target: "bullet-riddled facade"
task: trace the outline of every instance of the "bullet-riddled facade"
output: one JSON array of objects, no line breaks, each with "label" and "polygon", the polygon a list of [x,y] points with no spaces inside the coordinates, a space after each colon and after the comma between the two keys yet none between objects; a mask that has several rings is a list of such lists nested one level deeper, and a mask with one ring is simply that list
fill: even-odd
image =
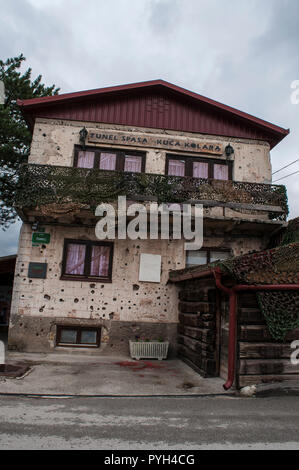
[{"label": "bullet-riddled facade", "polygon": [[[283,129],[224,108],[217,104],[159,81],[145,83],[143,87],[100,90],[90,94],[65,95],[19,103],[33,133],[30,157],[24,171],[18,209],[23,221],[20,237],[14,284],[9,335],[9,348],[28,351],[51,351],[66,348],[92,348],[98,354],[128,353],[128,340],[139,336],[151,339],[168,339],[171,345],[170,352],[175,355],[178,317],[178,301],[176,287],[169,283],[169,272],[193,264],[200,264],[266,248],[271,235],[279,228],[286,216],[285,196],[282,188],[271,186],[270,149],[287,133]],[[203,248],[195,251],[185,251],[185,239],[150,239],[149,231],[146,239],[98,239],[94,230],[99,219],[94,208],[103,201],[116,205],[119,194],[127,197],[127,205],[138,202],[148,208],[152,202],[160,202],[162,191],[168,203],[194,202],[203,204]],[[151,261],[156,262],[154,279],[150,277]],[[185,119],[178,120],[179,111]],[[133,219],[127,216],[126,223]]]}]

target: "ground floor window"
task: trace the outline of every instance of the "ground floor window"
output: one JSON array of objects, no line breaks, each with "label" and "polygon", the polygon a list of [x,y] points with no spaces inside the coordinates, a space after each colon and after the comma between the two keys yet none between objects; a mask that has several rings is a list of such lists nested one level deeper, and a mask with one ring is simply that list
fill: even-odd
[{"label": "ground floor window", "polygon": [[99,242],[65,239],[62,269],[62,279],[87,280],[111,281],[112,269],[113,243],[107,242]]},{"label": "ground floor window", "polygon": [[85,327],[71,326],[62,326],[58,325],[57,328],[56,342],[57,346],[64,346],[87,347],[99,347],[100,343],[100,328]]},{"label": "ground floor window", "polygon": [[186,252],[186,267],[190,266],[203,265],[219,260],[223,260],[227,259],[231,257],[231,250],[227,249],[207,248],[203,248],[199,250],[191,250]]}]

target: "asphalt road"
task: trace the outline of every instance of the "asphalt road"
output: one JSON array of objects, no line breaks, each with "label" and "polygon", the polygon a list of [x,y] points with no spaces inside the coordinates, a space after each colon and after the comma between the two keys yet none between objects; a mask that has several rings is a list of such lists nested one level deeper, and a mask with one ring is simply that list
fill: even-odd
[{"label": "asphalt road", "polygon": [[87,449],[116,450],[167,449],[171,450],[232,449],[299,449],[299,397],[265,398],[229,398],[215,397],[203,398],[199,397],[165,398],[108,398],[40,399],[2,396],[0,400],[0,449]]}]

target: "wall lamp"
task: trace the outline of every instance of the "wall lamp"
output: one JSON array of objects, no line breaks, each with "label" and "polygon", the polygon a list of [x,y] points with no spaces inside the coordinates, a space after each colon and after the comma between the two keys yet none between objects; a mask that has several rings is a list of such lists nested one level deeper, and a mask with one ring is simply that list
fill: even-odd
[{"label": "wall lamp", "polygon": [[79,139],[81,144],[82,144],[82,145],[84,149],[85,145],[86,138],[88,134],[88,132],[86,128],[84,126],[79,132],[79,137],[80,135]]},{"label": "wall lamp", "polygon": [[229,157],[234,153],[234,151],[233,147],[229,144],[225,147],[225,154],[228,158]]}]

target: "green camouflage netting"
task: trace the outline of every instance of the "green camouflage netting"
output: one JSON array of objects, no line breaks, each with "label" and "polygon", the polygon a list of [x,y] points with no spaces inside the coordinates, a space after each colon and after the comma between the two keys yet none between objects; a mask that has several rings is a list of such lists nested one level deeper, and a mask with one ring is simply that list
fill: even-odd
[{"label": "green camouflage netting", "polygon": [[[221,262],[221,267],[226,269],[234,278],[238,284],[246,284],[250,285],[265,284],[299,284],[299,242],[287,244],[273,249],[241,256]],[[269,331],[273,340],[283,341],[288,332],[299,326],[299,291],[295,290],[283,291],[261,291],[257,292],[257,298],[262,313],[266,320]],[[288,235],[295,232],[288,231]],[[298,226],[294,224],[293,227]]]}]

